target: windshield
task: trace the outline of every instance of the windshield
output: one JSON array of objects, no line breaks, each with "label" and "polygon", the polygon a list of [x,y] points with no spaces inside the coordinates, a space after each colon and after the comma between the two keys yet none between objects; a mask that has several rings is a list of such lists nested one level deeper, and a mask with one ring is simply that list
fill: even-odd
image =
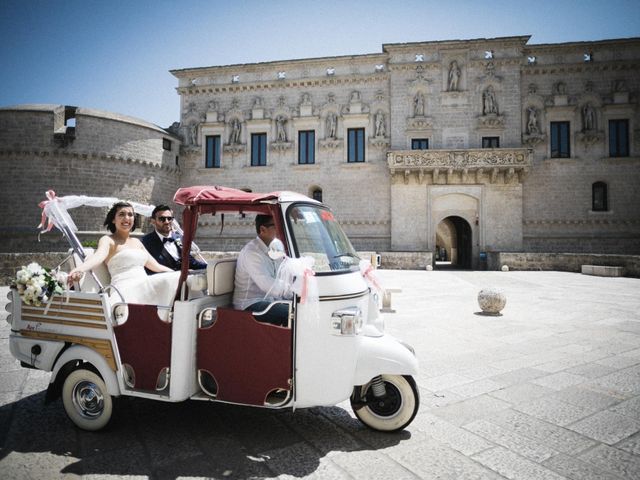
[{"label": "windshield", "polygon": [[350,270],[359,267],[360,260],[349,240],[342,230],[331,211],[320,206],[310,205],[294,205],[287,210],[287,219],[292,235],[297,256],[309,256],[315,258],[314,271],[319,272],[326,272]]}]

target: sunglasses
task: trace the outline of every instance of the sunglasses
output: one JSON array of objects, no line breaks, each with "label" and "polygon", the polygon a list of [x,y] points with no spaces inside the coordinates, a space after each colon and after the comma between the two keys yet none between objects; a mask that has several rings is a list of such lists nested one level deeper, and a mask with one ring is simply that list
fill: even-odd
[{"label": "sunglasses", "polygon": [[156,221],[163,222],[172,222],[174,219],[174,217],[170,216],[158,216],[157,218],[156,216]]}]

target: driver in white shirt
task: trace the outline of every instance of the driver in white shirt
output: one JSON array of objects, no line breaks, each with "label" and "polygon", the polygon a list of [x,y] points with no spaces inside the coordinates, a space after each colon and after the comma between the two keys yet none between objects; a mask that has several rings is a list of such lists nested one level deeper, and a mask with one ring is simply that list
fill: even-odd
[{"label": "driver in white shirt", "polygon": [[[274,260],[269,257],[269,245],[276,237],[276,230],[273,217],[266,215],[257,215],[255,221],[257,237],[249,242],[241,251],[237,260],[233,301],[234,308],[256,312],[264,310],[272,301],[293,298],[288,285],[276,278],[279,264],[283,260]],[[256,320],[282,326],[288,326],[288,306],[284,304],[277,304],[263,315],[256,316]]]}]

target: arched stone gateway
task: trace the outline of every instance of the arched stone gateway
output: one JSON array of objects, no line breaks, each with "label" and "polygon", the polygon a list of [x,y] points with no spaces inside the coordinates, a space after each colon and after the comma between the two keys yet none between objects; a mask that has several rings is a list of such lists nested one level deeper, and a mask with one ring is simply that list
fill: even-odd
[{"label": "arched stone gateway", "polygon": [[523,234],[522,222],[523,202],[522,180],[531,164],[531,150],[505,148],[486,150],[476,149],[454,150],[392,151],[387,154],[391,177],[391,188],[392,248],[397,251],[418,252],[431,252],[434,262],[449,261],[454,268],[479,269],[486,267],[486,252],[517,251],[522,250]]},{"label": "arched stone gateway", "polygon": [[458,216],[449,216],[441,221],[438,225],[436,231],[436,239],[435,260],[436,268],[443,268],[470,269],[472,266],[472,255],[473,251],[472,236],[472,228],[466,220]]}]

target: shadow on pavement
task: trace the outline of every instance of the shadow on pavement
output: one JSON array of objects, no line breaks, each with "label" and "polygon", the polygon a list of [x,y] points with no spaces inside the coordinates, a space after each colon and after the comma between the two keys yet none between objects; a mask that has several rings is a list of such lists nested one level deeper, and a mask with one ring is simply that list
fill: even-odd
[{"label": "shadow on pavement", "polygon": [[[180,477],[244,478],[277,476],[282,474],[301,476],[312,474],[321,466],[321,461],[329,452],[346,452],[381,449],[395,445],[411,437],[409,433],[385,434],[369,430],[341,407],[322,407],[290,411],[280,411],[195,401],[188,401],[175,404],[128,397],[116,398],[111,423],[101,432],[87,432],[77,429],[67,418],[60,400],[44,406],[44,391],[0,407],[0,459],[4,473],[16,474],[29,453],[53,454],[54,460],[47,460],[48,468],[54,467],[60,475],[144,475],[154,479],[173,479]],[[38,464],[38,459],[34,454],[33,459]]]}]

